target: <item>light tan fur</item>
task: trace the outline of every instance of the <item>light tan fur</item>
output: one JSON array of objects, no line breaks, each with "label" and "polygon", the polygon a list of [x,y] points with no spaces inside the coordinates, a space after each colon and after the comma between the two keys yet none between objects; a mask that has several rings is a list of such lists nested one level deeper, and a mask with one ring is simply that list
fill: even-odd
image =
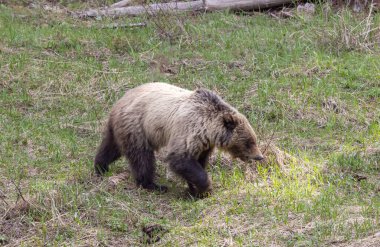
[{"label": "light tan fur", "polygon": [[[198,96],[195,91],[191,91],[164,83],[148,83],[127,91],[125,95],[116,103],[111,112],[109,123],[113,128],[115,139],[123,154],[123,148],[129,145],[128,141],[131,141],[131,135],[136,136],[133,139],[135,145],[143,147],[149,145],[155,150],[165,147],[172,152],[181,153],[185,152],[194,157],[198,158],[202,151],[216,147],[230,152],[234,157],[238,157],[245,161],[247,161],[261,155],[256,143],[256,136],[247,119],[234,108],[220,99],[217,103],[223,105],[220,109],[207,99]],[[230,138],[226,138],[227,132],[224,125],[227,120],[237,124]],[[252,146],[249,150],[245,150],[242,143],[250,138],[254,142]]]}]

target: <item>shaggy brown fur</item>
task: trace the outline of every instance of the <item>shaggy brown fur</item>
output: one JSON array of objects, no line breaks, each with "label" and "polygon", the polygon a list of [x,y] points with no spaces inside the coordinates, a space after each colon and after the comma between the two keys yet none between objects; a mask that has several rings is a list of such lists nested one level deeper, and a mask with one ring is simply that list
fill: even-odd
[{"label": "shaggy brown fur", "polygon": [[209,156],[215,147],[227,151],[234,157],[239,158],[244,161],[264,159],[258,148],[255,134],[247,119],[234,108],[225,102],[213,92],[203,89],[191,91],[163,83],[148,83],[130,90],[116,103],[111,112],[105,134],[95,159],[95,170],[100,174],[108,170],[108,165],[123,155],[128,159],[137,184],[147,189],[166,191],[167,187],[154,184],[155,159],[154,152],[165,146],[168,151],[166,159],[173,171],[185,179],[188,183],[190,191],[194,195],[203,193],[209,189],[210,183],[205,169]]}]

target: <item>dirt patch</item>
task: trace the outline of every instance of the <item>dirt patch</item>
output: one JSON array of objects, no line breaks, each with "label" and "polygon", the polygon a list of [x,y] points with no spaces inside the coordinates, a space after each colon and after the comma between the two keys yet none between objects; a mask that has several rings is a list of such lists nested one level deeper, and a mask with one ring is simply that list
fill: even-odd
[{"label": "dirt patch", "polygon": [[356,240],[350,243],[340,243],[334,244],[331,246],[342,247],[376,247],[380,246],[380,232],[378,232],[374,234],[362,239]]},{"label": "dirt patch", "polygon": [[6,213],[4,218],[7,220],[10,220],[20,216],[29,212],[33,206],[31,205],[33,204],[28,201],[20,200],[11,208],[10,208],[8,212]]},{"label": "dirt patch", "polygon": [[29,229],[30,227],[27,223],[20,219],[14,220],[15,219],[11,220],[1,220],[0,223],[0,237],[4,235],[4,240],[2,241],[6,243],[10,243],[13,239],[17,239],[21,238],[25,236],[28,231],[29,233],[31,229]]}]

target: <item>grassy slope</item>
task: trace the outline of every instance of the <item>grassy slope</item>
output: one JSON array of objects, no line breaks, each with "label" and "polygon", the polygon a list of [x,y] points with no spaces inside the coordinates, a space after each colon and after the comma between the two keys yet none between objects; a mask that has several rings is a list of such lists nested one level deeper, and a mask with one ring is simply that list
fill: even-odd
[{"label": "grassy slope", "polygon": [[[32,245],[140,245],[142,236],[141,228],[152,223],[163,225],[168,231],[157,245],[180,245],[305,246],[337,243],[348,244],[367,237],[367,242],[376,241],[370,235],[380,231],[379,163],[380,157],[380,57],[377,52],[360,52],[360,44],[353,42],[351,47],[341,44],[342,26],[353,27],[361,23],[348,15],[343,18],[332,14],[278,21],[261,14],[251,16],[217,13],[187,18],[184,32],[171,43],[159,36],[157,27],[153,24],[137,29],[101,29],[96,27],[110,21],[76,21],[62,15],[15,7],[0,6],[0,191],[7,195],[0,198],[0,243]],[[92,176],[93,156],[100,139],[102,122],[111,106],[128,88],[148,81],[167,81],[190,89],[200,85],[216,90],[248,116],[265,144],[273,132],[276,145],[302,160],[303,164],[291,164],[285,169],[259,166],[256,174],[248,167],[211,166],[210,171],[215,186],[210,198],[195,201],[182,198],[184,184],[166,181],[163,168],[159,169],[160,179],[170,187],[170,193],[160,195],[135,188],[132,178],[112,189]],[[17,199],[17,186],[32,206],[27,207],[18,202],[17,207],[9,211]],[[119,160],[108,175],[114,175],[126,169],[124,162]],[[173,31],[177,25],[166,25],[161,32]],[[137,19],[119,19],[118,22],[137,22]],[[379,16],[375,16],[374,22],[379,23]],[[345,35],[355,34],[355,29]],[[366,178],[358,181],[358,175]]]}]

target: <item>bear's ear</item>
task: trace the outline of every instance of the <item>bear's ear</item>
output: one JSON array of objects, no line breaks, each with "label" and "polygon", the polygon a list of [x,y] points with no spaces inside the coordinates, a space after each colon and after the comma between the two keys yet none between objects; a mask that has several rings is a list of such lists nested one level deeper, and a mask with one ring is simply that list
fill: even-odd
[{"label": "bear's ear", "polygon": [[237,118],[236,120],[235,116],[230,113],[227,113],[223,115],[223,124],[225,128],[229,131],[233,131],[236,127],[238,123]]}]

